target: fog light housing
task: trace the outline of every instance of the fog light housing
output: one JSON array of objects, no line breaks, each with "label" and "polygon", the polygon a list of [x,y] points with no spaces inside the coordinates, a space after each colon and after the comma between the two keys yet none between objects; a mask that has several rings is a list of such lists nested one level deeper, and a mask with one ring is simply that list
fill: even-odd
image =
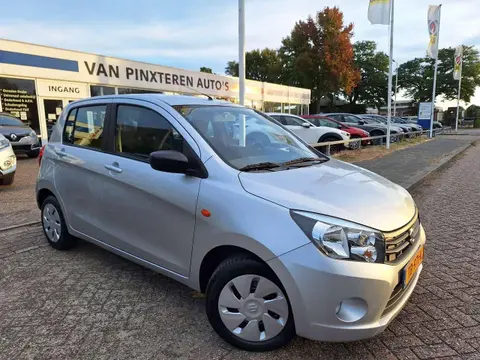
[{"label": "fog light housing", "polygon": [[351,323],[361,320],[366,314],[368,310],[368,305],[366,301],[360,298],[351,298],[343,301],[338,304],[336,308],[336,315],[338,319],[344,322]]}]

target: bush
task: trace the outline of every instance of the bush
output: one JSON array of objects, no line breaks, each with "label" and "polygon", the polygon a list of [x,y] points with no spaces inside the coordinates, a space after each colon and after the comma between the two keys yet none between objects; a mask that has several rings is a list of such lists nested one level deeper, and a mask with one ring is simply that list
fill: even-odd
[{"label": "bush", "polygon": [[480,128],[480,119],[476,119],[474,122],[474,128]]}]

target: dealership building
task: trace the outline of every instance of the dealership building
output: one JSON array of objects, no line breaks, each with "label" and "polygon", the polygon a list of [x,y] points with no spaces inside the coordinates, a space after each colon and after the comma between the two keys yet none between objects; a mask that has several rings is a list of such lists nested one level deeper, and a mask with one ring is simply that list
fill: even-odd
[{"label": "dealership building", "polygon": [[[41,137],[44,143],[47,139],[47,130],[55,123],[63,108],[70,102],[79,99],[102,95],[140,93],[156,93],[198,96],[202,93],[213,97],[239,103],[239,83],[238,78],[205,73],[86,53],[0,39],[0,111],[11,113],[32,127]],[[246,80],[245,104],[256,109],[271,112],[284,112],[301,115],[307,113],[311,98],[311,90],[257,81]]]}]

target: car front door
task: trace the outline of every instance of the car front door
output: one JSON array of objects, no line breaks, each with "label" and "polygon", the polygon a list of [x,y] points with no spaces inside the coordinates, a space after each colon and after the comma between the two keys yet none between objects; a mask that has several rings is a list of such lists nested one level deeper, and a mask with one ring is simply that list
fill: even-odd
[{"label": "car front door", "polygon": [[303,121],[292,116],[284,115],[284,120],[287,128],[297,135],[303,140],[309,144],[313,144],[318,142],[319,137],[317,136],[317,132],[314,126],[310,128],[306,128],[302,126],[303,123],[307,123],[307,121]]},{"label": "car front door", "polygon": [[101,208],[103,193],[103,185],[106,141],[104,131],[106,124],[108,104],[104,101],[92,101],[88,105],[72,108],[67,115],[63,131],[59,138],[54,138],[47,146],[49,158],[54,164],[53,169],[55,176],[55,186],[61,202],[64,206],[67,222],[72,229],[90,237],[96,238],[102,235]]},{"label": "car front door", "polygon": [[199,154],[199,148],[189,135],[170,114],[158,106],[144,101],[124,99],[113,106],[114,129],[110,129],[114,138],[104,163],[105,170],[108,174],[104,183],[103,200],[102,208],[104,225],[108,234],[108,243],[124,251],[182,276],[188,276],[194,233],[196,204],[201,179],[181,174],[163,172],[152,169],[149,163],[149,153],[160,150],[174,150],[182,152],[189,157]]}]

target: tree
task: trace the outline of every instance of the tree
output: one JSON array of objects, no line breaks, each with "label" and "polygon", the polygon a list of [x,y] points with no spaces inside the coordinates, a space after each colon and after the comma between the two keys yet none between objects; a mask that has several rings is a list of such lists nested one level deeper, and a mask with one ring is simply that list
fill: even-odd
[{"label": "tree", "polygon": [[[434,60],[425,58],[417,58],[402,64],[399,68],[399,86],[405,90],[407,96],[417,102],[422,101],[431,101],[433,89]],[[458,81],[453,79],[454,54],[455,50],[452,48],[443,48],[439,52],[436,95],[442,95],[448,100],[453,100],[457,98],[458,85]],[[468,103],[474,95],[476,87],[480,85],[480,53],[473,47],[464,46],[461,100]]]},{"label": "tree", "polygon": [[211,68],[205,67],[200,67],[200,72],[208,73],[213,74],[213,72]]},{"label": "tree", "polygon": [[353,48],[351,41],[354,25],[350,24],[344,27],[343,13],[336,7],[331,8],[327,7],[322,11],[317,13],[315,19],[310,17],[305,21],[298,21],[289,36],[283,39],[279,52],[283,63],[282,81],[290,85],[308,88],[312,89],[312,99],[315,104],[315,112],[320,111],[320,100],[326,96],[330,97],[333,103],[333,97],[341,91],[349,94],[360,80],[360,72],[355,68]]},{"label": "tree", "polygon": [[[262,50],[258,49],[246,53],[246,78],[248,79],[266,82],[279,83],[282,70],[281,62],[277,50],[266,48]],[[229,61],[225,70],[226,74],[232,76],[238,76],[239,72],[239,66],[237,61]]]},{"label": "tree", "polygon": [[389,59],[385,53],[377,51],[377,44],[373,41],[360,41],[355,43],[353,47],[354,51],[355,66],[359,70],[361,77],[359,83],[350,94],[345,94],[352,107],[358,103],[379,108],[387,102]]}]

